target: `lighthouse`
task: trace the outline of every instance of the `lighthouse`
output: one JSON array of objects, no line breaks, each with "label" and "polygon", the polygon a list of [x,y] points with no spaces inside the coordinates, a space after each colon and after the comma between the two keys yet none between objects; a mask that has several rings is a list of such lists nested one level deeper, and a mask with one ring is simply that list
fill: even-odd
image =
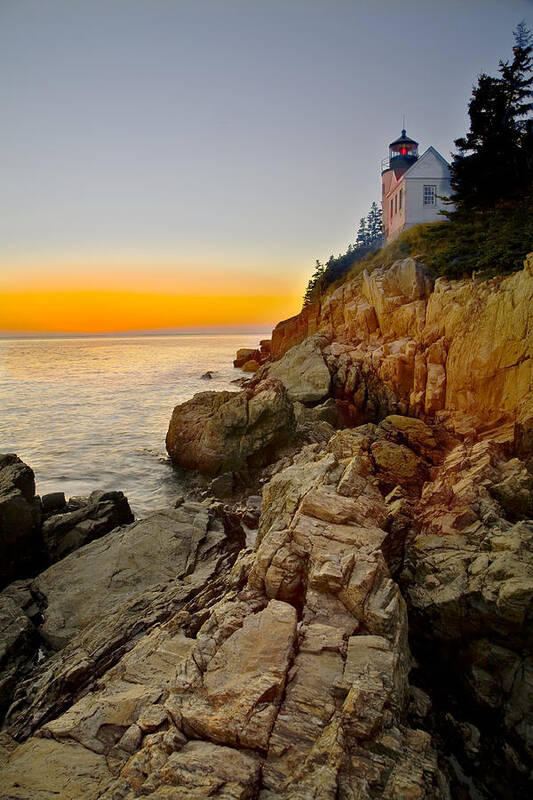
[{"label": "lighthouse", "polygon": [[388,168],[397,171],[406,171],[411,165],[415,163],[418,158],[418,142],[406,136],[406,130],[402,128],[401,136],[389,144],[389,163]]},{"label": "lighthouse", "polygon": [[443,208],[452,209],[451,205],[445,202],[451,193],[449,164],[432,145],[419,157],[418,142],[408,136],[404,128],[400,136],[389,144],[389,157],[382,164],[382,204],[384,237],[385,243],[390,243],[405,230],[415,225],[425,222],[444,221],[440,212]]}]

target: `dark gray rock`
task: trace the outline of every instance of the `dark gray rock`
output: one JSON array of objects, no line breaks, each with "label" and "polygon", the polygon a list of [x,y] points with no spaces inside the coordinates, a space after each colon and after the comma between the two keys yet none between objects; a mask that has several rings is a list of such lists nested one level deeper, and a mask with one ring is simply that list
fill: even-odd
[{"label": "dark gray rock", "polygon": [[0,588],[15,579],[31,575],[44,565],[44,557],[43,544],[40,531],[41,511],[40,499],[35,496],[35,481],[33,471],[14,454],[0,454]]},{"label": "dark gray rock", "polygon": [[0,716],[10,703],[14,688],[21,676],[21,670],[29,671],[29,664],[37,649],[39,638],[34,626],[28,617],[11,596],[1,593],[0,598]]},{"label": "dark gray rock", "polygon": [[41,499],[43,513],[47,513],[57,511],[64,508],[66,505],[66,501],[64,492],[53,492],[42,496]]},{"label": "dark gray rock", "polygon": [[87,498],[77,498],[70,501],[65,507],[65,511],[54,515],[45,520],[42,531],[44,543],[51,563],[55,562],[82,546],[108,533],[115,528],[133,522],[134,518],[127,499],[123,493],[118,491],[105,492],[101,491],[95,491]]},{"label": "dark gray rock", "polygon": [[214,478],[209,484],[208,489],[208,494],[218,497],[230,497],[233,493],[234,485],[232,472],[226,472]]}]

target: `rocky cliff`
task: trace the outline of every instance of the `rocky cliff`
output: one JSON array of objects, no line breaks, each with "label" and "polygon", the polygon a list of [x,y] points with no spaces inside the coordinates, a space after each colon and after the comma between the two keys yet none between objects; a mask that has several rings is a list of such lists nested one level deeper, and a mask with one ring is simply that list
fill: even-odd
[{"label": "rocky cliff", "polygon": [[335,395],[349,401],[357,418],[379,419],[385,412],[406,414],[433,420],[461,433],[474,434],[506,421],[530,427],[533,416],[532,378],[533,330],[531,311],[533,300],[533,254],[529,254],[521,272],[487,281],[468,280],[454,281],[438,278],[434,283],[422,265],[411,259],[401,260],[388,269],[376,269],[370,274],[364,272],[327,294],[320,304],[309,305],[298,316],[280,323],[273,332],[272,343],[273,358],[279,359],[291,348],[317,332],[326,335],[333,344],[324,352],[332,375]]},{"label": "rocky cliff", "polygon": [[[173,461],[206,474],[196,498],[79,547],[30,581],[13,583],[3,591],[11,682],[18,682],[3,726],[1,785],[4,798],[152,798],[244,800],[423,800],[511,798],[530,795],[533,760],[533,500],[531,402],[533,256],[520,273],[490,282],[432,280],[421,265],[409,259],[352,279],[273,331],[273,361],[262,365],[240,392],[204,393],[175,408],[166,440]],[[209,495],[223,485],[229,494],[238,484],[242,494],[224,505]],[[262,486],[261,514],[256,524],[257,486]],[[28,654],[44,652],[28,667]]]}]

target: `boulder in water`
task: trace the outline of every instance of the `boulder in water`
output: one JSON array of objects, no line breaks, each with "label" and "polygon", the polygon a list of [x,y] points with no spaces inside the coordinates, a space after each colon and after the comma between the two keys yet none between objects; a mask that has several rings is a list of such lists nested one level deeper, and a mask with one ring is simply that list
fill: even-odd
[{"label": "boulder in water", "polygon": [[177,465],[211,475],[227,472],[246,470],[253,460],[267,459],[276,447],[287,441],[295,427],[293,407],[285,389],[279,381],[262,381],[251,391],[231,392],[206,392],[197,394],[190,400],[175,407],[170,423],[166,439],[167,450],[172,461]]}]

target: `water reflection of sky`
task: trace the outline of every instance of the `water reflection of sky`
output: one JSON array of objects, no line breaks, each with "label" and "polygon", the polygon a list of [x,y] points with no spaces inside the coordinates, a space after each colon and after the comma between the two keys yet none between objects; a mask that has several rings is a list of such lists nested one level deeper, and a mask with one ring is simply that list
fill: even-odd
[{"label": "water reflection of sky", "polygon": [[[265,333],[236,335],[18,340],[0,340],[0,452],[15,452],[34,469],[39,494],[62,489],[69,496],[87,493],[96,488],[119,489],[127,494],[136,516],[170,503],[179,491],[178,480],[166,456],[164,441],[173,406],[199,391],[237,388],[229,382],[242,374],[231,366],[237,347],[256,346]],[[208,370],[216,372],[212,381],[201,380],[201,375]]]}]

